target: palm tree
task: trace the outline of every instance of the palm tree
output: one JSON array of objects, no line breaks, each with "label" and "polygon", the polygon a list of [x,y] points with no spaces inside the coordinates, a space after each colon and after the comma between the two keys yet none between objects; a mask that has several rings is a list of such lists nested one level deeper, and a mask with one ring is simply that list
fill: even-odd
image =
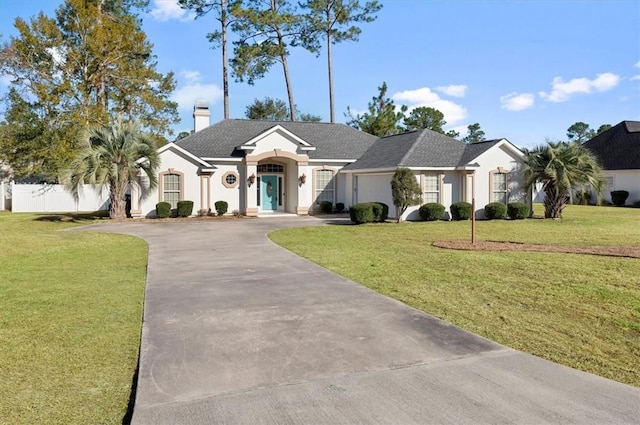
[{"label": "palm tree", "polygon": [[160,161],[156,148],[156,142],[147,134],[143,133],[137,123],[120,119],[108,126],[90,128],[85,135],[85,145],[71,163],[70,167],[64,179],[67,187],[77,199],[83,183],[101,185],[108,188],[110,197],[109,215],[111,219],[122,219],[126,217],[125,204],[125,196],[128,185],[137,185],[136,178],[140,172],[145,173],[149,180],[149,189],[154,189],[157,185],[156,171],[159,166]]},{"label": "palm tree", "polygon": [[539,146],[528,152],[525,162],[528,167],[525,172],[525,184],[528,190],[537,182],[542,183],[545,194],[544,206],[545,210],[545,218],[562,218],[562,212],[568,202],[573,196],[573,189],[583,186],[588,186],[595,190],[599,199],[603,183],[601,168],[596,158],[589,150],[579,143],[575,142],[548,142],[547,145]]}]

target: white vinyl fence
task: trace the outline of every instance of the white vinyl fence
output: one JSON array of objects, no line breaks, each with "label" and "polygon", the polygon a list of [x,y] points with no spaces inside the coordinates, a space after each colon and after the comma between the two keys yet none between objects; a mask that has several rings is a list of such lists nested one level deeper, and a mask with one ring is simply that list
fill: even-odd
[{"label": "white vinyl fence", "polygon": [[[63,185],[47,184],[15,184],[12,182],[10,187],[11,197],[11,208],[12,212],[73,212],[107,210],[109,205],[109,192],[100,186],[84,185],[79,193],[79,199],[76,201],[70,192],[66,190]],[[3,194],[2,201],[5,199]]]},{"label": "white vinyl fence", "polygon": [[4,182],[0,182],[0,211],[2,211],[6,209],[8,209],[6,204],[8,203],[7,184]]}]

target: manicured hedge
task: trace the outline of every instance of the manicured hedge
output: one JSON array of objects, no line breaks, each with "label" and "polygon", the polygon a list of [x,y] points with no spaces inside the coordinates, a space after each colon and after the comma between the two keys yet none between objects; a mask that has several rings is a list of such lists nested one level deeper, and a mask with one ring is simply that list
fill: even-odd
[{"label": "manicured hedge", "polygon": [[504,219],[507,214],[507,207],[505,204],[498,202],[493,202],[485,205],[484,210],[485,219],[489,220],[496,219]]},{"label": "manicured hedge", "polygon": [[387,220],[388,216],[389,209],[388,205],[385,204],[380,202],[373,202],[372,205],[374,216],[374,221],[379,222],[383,222]]},{"label": "manicured hedge", "polygon": [[227,214],[226,213],[228,209],[228,203],[225,201],[220,200],[220,201],[215,202],[214,207],[215,205],[216,212],[218,216],[223,216],[221,215]]},{"label": "manicured hedge", "polygon": [[427,203],[422,205],[419,209],[419,213],[421,220],[426,221],[436,221],[441,219],[444,215],[445,210],[445,206],[441,204],[437,203]]},{"label": "manicured hedge", "polygon": [[514,220],[517,219],[525,219],[529,214],[529,207],[527,204],[520,202],[512,202],[507,205],[507,214],[509,218]]},{"label": "manicured hedge", "polygon": [[450,209],[452,220],[468,220],[471,218],[472,210],[472,205],[467,202],[458,202],[451,205]]},{"label": "manicured hedge", "polygon": [[386,220],[388,216],[388,205],[382,203],[371,202],[373,203],[361,203],[352,205],[349,210],[351,221],[358,224],[370,222],[382,222]]},{"label": "manicured hedge", "polygon": [[187,217],[191,216],[193,209],[193,205],[194,205],[193,201],[185,200],[181,201],[177,201],[177,216],[180,217]]},{"label": "manicured hedge", "polygon": [[340,202],[338,203],[336,203],[336,211],[337,213],[341,213],[343,212],[345,208],[345,204]]},{"label": "manicured hedge", "polygon": [[614,206],[624,206],[629,195],[629,192],[624,190],[617,190],[611,192],[611,200]]},{"label": "manicured hedge", "polygon": [[170,217],[171,213],[171,204],[167,202],[161,202],[157,204],[156,205],[156,214],[158,218],[166,218]]},{"label": "manicured hedge", "polygon": [[320,211],[324,214],[329,214],[332,212],[333,206],[332,202],[328,201],[321,201],[320,204]]}]

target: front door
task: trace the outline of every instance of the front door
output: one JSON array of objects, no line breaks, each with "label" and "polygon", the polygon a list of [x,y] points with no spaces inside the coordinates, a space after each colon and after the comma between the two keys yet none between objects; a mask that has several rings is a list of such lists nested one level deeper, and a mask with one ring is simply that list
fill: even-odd
[{"label": "front door", "polygon": [[263,211],[274,211],[278,209],[278,196],[279,192],[278,183],[278,177],[275,175],[261,175],[261,185],[260,189],[261,195],[261,206]]}]

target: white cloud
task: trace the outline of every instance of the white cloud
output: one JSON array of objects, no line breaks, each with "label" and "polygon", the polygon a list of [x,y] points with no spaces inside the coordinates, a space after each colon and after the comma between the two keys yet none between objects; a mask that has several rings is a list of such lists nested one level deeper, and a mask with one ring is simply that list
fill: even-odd
[{"label": "white cloud", "polygon": [[513,92],[506,95],[499,97],[502,104],[501,108],[511,111],[518,111],[525,110],[530,108],[534,105],[535,101],[535,95],[530,93],[521,93]]},{"label": "white cloud", "polygon": [[221,88],[214,84],[206,84],[201,81],[201,74],[197,71],[189,70],[185,70],[180,73],[184,81],[183,85],[179,83],[178,88],[172,95],[172,100],[178,103],[179,110],[191,110],[197,100],[205,100],[211,104],[222,98],[223,94]]},{"label": "white cloud", "polygon": [[409,90],[396,93],[392,95],[392,99],[398,104],[406,104],[409,108],[409,112],[416,107],[431,107],[438,110],[443,113],[446,121],[450,124],[455,124],[467,117],[467,110],[462,106],[452,101],[440,98],[440,96],[427,87],[423,87],[415,90]]},{"label": "white cloud", "polygon": [[176,0],[153,0],[154,8],[149,13],[156,21],[164,22],[175,19],[183,22],[192,20],[195,16],[195,13],[182,9]]},{"label": "white cloud", "polygon": [[466,85],[451,85],[447,86],[442,86],[436,87],[436,90],[453,97],[460,97],[460,98],[464,97],[468,88]]},{"label": "white cloud", "polygon": [[640,68],[640,61],[639,61],[633,66]]},{"label": "white cloud", "polygon": [[603,92],[609,90],[618,85],[620,78],[618,75],[611,73],[603,73],[597,75],[595,79],[581,78],[575,78],[565,82],[561,77],[555,77],[552,82],[552,90],[550,93],[542,92],[538,92],[542,98],[555,103],[564,102],[568,100],[573,95],[578,93],[587,94],[595,92]]},{"label": "white cloud", "polygon": [[640,80],[640,75],[636,75],[630,78],[631,81]]},{"label": "white cloud", "polygon": [[468,125],[459,125],[457,126],[452,127],[448,128],[445,128],[445,132],[446,131],[452,130],[460,134],[459,139],[460,139],[466,136],[468,132]]}]

